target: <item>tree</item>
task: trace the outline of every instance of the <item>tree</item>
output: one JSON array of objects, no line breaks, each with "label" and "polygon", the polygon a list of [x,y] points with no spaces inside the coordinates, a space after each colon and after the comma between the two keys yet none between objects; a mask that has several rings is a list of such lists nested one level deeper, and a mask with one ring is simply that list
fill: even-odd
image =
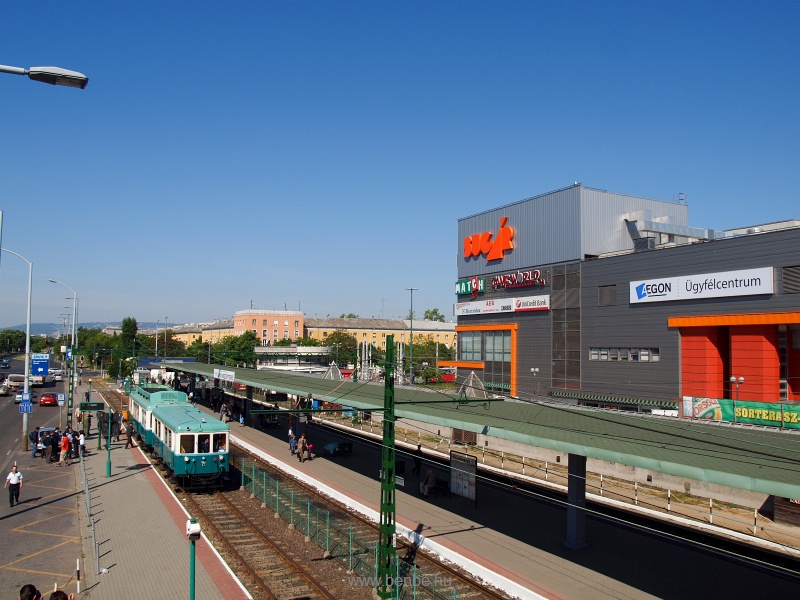
[{"label": "tree", "polygon": [[346,314],[342,314],[341,313],[340,318],[358,318],[360,317],[356,314],[352,313],[348,313]]},{"label": "tree", "polygon": [[332,355],[337,364],[342,364],[355,363],[357,354],[357,341],[352,335],[343,330],[337,330],[324,337],[321,345],[328,346],[332,348]]},{"label": "tree", "polygon": [[431,309],[425,310],[424,315],[425,320],[441,322],[445,322],[445,316],[439,312],[438,308]]},{"label": "tree", "polygon": [[132,347],[138,331],[138,325],[136,319],[132,317],[126,317],[122,319],[120,342],[123,347]]}]

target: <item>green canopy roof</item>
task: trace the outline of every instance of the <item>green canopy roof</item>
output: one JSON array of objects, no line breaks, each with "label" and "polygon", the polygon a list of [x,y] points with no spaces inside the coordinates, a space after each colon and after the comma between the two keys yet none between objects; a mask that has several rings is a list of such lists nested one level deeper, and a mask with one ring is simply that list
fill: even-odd
[{"label": "green canopy roof", "polygon": [[[720,425],[689,420],[655,419],[624,413],[593,411],[571,407],[519,402],[490,402],[485,407],[479,404],[459,405],[454,403],[456,396],[415,388],[397,387],[395,391],[396,416],[497,437],[535,446],[633,466],[681,477],[789,498],[800,498],[800,436],[796,434]],[[212,377],[216,368],[233,372],[235,381],[258,388],[299,395],[313,394],[314,398],[367,411],[382,408],[384,386],[359,382],[328,380],[302,374],[228,367],[195,363],[164,363],[170,369]]]}]

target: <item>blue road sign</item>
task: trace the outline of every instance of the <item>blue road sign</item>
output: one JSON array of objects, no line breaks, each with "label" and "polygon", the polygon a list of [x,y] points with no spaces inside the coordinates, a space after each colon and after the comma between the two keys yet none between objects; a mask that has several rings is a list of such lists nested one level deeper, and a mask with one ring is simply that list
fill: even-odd
[{"label": "blue road sign", "polygon": [[66,360],[72,360],[72,350],[71,348],[67,348],[66,353]]},{"label": "blue road sign", "polygon": [[49,354],[31,354],[31,374],[35,376],[45,376],[48,374],[49,366]]},{"label": "blue road sign", "polygon": [[31,394],[29,393],[23,393],[22,396],[22,403],[31,403]]},{"label": "blue road sign", "polygon": [[19,405],[19,412],[22,413],[31,413],[32,411],[32,404],[29,402],[25,403],[23,403]]},{"label": "blue road sign", "polygon": [[62,402],[66,400],[66,394],[62,392],[63,393],[57,393],[57,400],[60,402]]}]

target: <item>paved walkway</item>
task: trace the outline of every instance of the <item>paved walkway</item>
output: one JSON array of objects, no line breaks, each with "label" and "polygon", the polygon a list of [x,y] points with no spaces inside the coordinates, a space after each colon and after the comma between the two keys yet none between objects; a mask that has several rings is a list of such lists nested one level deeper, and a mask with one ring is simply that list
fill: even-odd
[{"label": "paved walkway", "polygon": [[[90,513],[94,519],[95,535],[99,548],[99,565],[95,558],[90,520],[87,516],[82,492],[79,502],[80,530],[85,560],[85,580],[81,584],[81,598],[111,600],[135,598],[167,599],[188,598],[190,544],[184,532],[188,516],[139,448],[125,449],[124,435],[119,443],[112,442],[111,457],[111,477],[106,477],[108,454],[104,445],[102,451],[97,451],[97,439],[93,436],[87,440],[88,453],[84,464],[91,502]],[[247,592],[241,587],[203,537],[196,545],[196,598],[205,600],[249,598]],[[83,470],[77,464],[74,468],[76,489],[83,492]]]}]

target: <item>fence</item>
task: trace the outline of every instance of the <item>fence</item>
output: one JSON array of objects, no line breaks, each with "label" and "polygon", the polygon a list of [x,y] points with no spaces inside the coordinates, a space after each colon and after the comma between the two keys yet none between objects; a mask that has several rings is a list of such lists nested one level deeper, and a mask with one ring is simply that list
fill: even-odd
[{"label": "fence", "polygon": [[[254,461],[243,456],[240,463],[241,487],[261,502],[263,507],[271,509],[292,527],[304,533],[307,542],[312,542],[324,551],[324,557],[344,562],[347,566],[349,585],[356,587],[376,587],[379,581],[377,575],[377,561],[378,542],[377,533],[366,527],[356,527],[344,516],[332,515],[330,511],[314,504],[310,496],[295,488],[291,482],[277,479],[257,468]],[[439,600],[457,599],[457,591],[449,577],[440,573],[426,572],[396,556],[395,575],[392,579],[394,597],[398,599],[423,599],[427,598]]]}]

